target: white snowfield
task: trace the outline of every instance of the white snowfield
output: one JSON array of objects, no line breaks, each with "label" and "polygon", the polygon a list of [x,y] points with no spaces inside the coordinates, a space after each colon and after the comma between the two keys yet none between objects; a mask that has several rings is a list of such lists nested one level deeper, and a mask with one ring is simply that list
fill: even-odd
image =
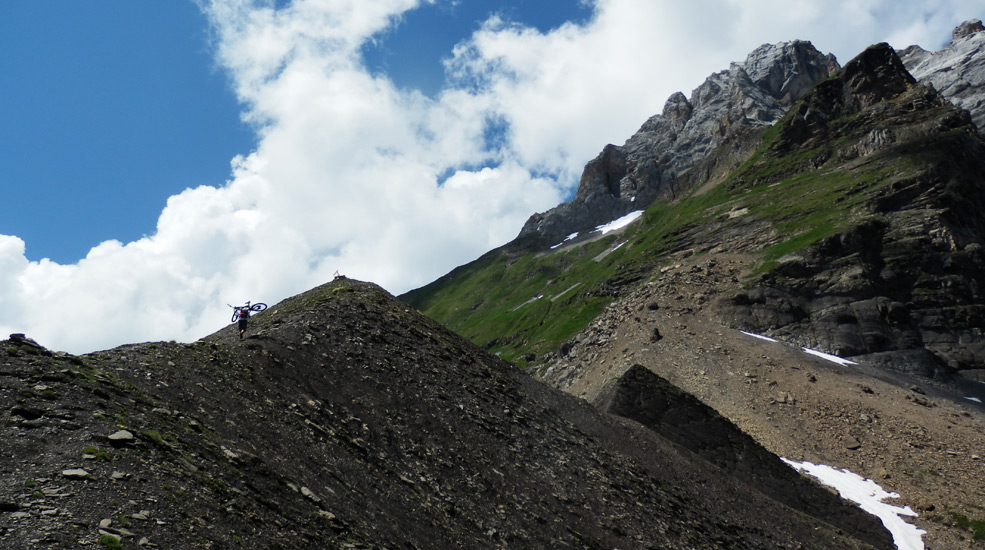
[{"label": "white snowfield", "polygon": [[880,518],[883,524],[891,534],[898,550],[925,550],[922,538],[924,531],[906,522],[901,516],[918,516],[908,507],[899,507],[883,502],[886,498],[899,498],[898,493],[887,493],[873,480],[864,478],[846,469],[840,470],[830,466],[813,464],[808,462],[795,462],[782,457],[782,460],[795,469],[817,478],[820,482],[837,490],[842,497],[858,504],[863,510]]}]

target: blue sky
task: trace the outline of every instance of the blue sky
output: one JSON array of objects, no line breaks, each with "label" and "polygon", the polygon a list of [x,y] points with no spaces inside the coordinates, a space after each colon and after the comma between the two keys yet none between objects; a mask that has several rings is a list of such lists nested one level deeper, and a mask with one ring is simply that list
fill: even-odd
[{"label": "blue sky", "polygon": [[27,256],[35,261],[47,256],[59,262],[73,262],[85,256],[91,247],[107,239],[134,240],[151,233],[168,196],[190,186],[222,183],[229,175],[229,161],[234,155],[252,150],[256,136],[240,121],[237,100],[229,88],[227,75],[216,65],[208,47],[208,31],[201,12],[191,1],[0,2],[0,72],[3,76],[0,104],[0,184],[5,195],[0,220],[0,233],[17,235],[28,241]]},{"label": "blue sky", "polygon": [[[874,42],[939,49],[959,22],[985,15],[985,0],[804,0],[793,4],[770,0],[701,0],[685,3],[657,0],[333,0],[111,0],[0,1],[0,193],[0,332],[25,332],[51,348],[79,352],[142,340],[194,340],[220,328],[228,317],[226,304],[251,300],[272,303],[329,280],[335,272],[378,283],[395,294],[420,286],[514,237],[530,215],[553,207],[574,192],[582,167],[608,143],[622,143],[677,90],[685,93],[763,43],[805,38],[844,62]],[[84,327],[64,314],[64,304],[75,304],[87,313]]]}]

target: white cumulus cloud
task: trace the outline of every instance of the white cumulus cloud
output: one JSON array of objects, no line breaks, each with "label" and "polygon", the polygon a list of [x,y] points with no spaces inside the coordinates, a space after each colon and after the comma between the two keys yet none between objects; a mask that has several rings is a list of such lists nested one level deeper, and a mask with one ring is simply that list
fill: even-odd
[{"label": "white cumulus cloud", "polygon": [[762,43],[805,38],[843,62],[874,42],[941,48],[958,22],[985,14],[985,1],[715,0],[686,3],[643,0],[596,0],[592,18],[544,32],[493,17],[479,24],[445,58],[449,86],[433,96],[402,88],[363,65],[360,49],[369,41],[384,38],[407,11],[450,0],[295,0],[284,5],[258,0],[199,0],[213,34],[216,59],[243,105],[243,116],[258,132],[258,148],[232,160],[229,180],[187,190],[168,199],[153,234],[131,243],[110,241],[95,245],[86,257],[73,265],[27,261],[21,238],[0,235],[0,331],[23,332],[51,348],[81,353],[129,342],[165,339],[194,340],[222,327],[230,314],[226,304],[251,300],[272,303],[331,279],[335,272],[378,283],[396,294],[421,285],[513,238],[529,215],[555,206],[573,190],[582,167],[608,143],[622,143],[677,90],[688,94],[710,73],[724,69]]}]

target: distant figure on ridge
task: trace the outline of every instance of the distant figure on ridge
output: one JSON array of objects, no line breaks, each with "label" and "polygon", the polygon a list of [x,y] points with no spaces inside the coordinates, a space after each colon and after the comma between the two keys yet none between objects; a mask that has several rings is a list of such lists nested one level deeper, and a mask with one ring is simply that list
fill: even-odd
[{"label": "distant figure on ridge", "polygon": [[238,322],[239,338],[243,339],[244,334],[247,327],[251,311],[259,312],[266,309],[267,305],[263,303],[256,303],[251,305],[250,300],[243,306],[234,306],[226,304],[233,308],[232,322]]},{"label": "distant figure on ridge", "polygon": [[239,338],[242,339],[248,324],[249,312],[249,308],[241,308],[239,311],[238,327],[239,331]]}]

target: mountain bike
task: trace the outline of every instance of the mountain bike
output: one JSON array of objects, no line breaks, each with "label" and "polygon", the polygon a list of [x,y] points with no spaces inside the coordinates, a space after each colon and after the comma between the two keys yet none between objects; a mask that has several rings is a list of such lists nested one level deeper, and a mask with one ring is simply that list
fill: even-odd
[{"label": "mountain bike", "polygon": [[268,308],[267,304],[263,303],[257,303],[253,304],[249,301],[247,301],[245,306],[234,306],[227,304],[228,306],[233,308],[233,312],[231,322],[236,322],[239,318],[239,314],[240,310],[245,309],[252,312],[259,312]]}]

